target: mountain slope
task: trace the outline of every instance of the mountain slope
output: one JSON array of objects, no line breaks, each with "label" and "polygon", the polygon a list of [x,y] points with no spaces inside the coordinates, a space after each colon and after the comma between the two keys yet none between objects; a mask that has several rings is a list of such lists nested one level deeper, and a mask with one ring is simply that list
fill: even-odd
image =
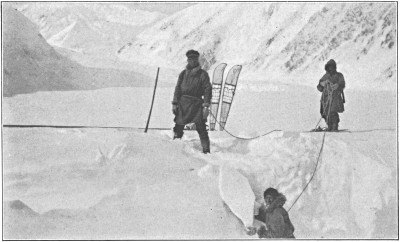
[{"label": "mountain slope", "polygon": [[394,74],[397,70],[396,63],[396,36],[397,32],[396,19],[396,3],[206,3],[195,5],[162,20],[140,34],[134,42],[124,46],[120,54],[120,59],[153,65],[173,66],[177,68],[185,65],[185,52],[189,49],[198,49],[203,55],[206,69],[219,63],[240,64],[244,66],[241,75],[242,79],[256,81],[274,81],[315,85],[324,72],[323,68],[326,61],[333,58],[337,61],[339,70],[350,80],[348,87],[364,88],[366,83],[370,88],[393,88],[396,82]]},{"label": "mountain slope", "polygon": [[5,7],[3,10],[3,71],[4,75],[3,82],[3,92],[4,96],[8,96],[20,93],[27,93],[42,90],[70,90],[79,88],[79,84],[71,82],[68,79],[72,79],[75,71],[82,71],[80,66],[59,55],[44,39],[36,30],[36,26],[28,20],[18,11],[11,8]]},{"label": "mountain slope", "polygon": [[120,86],[132,86],[141,87],[151,85],[149,77],[129,71],[100,69],[96,68],[86,68],[72,61],[56,52],[46,41],[38,31],[37,27],[18,11],[6,5],[3,10],[3,96],[10,96],[18,94],[35,92],[40,91],[84,90]]},{"label": "mountain slope", "polygon": [[101,49],[105,50],[110,49],[114,51],[121,44],[132,38],[145,27],[159,19],[164,17],[164,14],[129,8],[123,4],[113,3],[55,3],[26,3],[18,5],[18,9],[33,22],[38,25],[41,33],[48,41],[52,45],[74,50],[76,51],[85,52]]}]

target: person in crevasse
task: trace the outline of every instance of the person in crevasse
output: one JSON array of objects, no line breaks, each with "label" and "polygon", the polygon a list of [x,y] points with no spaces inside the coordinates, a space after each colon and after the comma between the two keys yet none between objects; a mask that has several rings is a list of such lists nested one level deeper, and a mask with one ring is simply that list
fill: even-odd
[{"label": "person in crevasse", "polygon": [[175,125],[173,129],[174,133],[174,138],[172,139],[182,138],[185,125],[191,123],[195,123],[196,129],[199,135],[201,143],[203,149],[203,153],[210,153],[210,142],[206,126],[207,116],[208,118],[212,92],[212,87],[208,73],[200,67],[199,60],[200,52],[193,50],[189,50],[186,54],[188,63],[185,70],[180,73],[175,89],[172,105],[172,110],[175,117],[174,119]]},{"label": "person in crevasse", "polygon": [[258,215],[255,216],[255,219],[259,220],[265,223],[265,227],[264,225],[257,229],[255,228],[249,228],[248,235],[258,234],[259,238],[294,238],[294,227],[289,218],[288,212],[282,207],[286,201],[286,197],[273,188],[267,188],[264,193],[264,198],[265,204],[262,204],[258,211]]},{"label": "person in crevasse", "polygon": [[322,92],[320,104],[320,112],[322,116],[325,120],[328,126],[327,131],[338,131],[340,119],[338,113],[344,112],[344,103],[345,103],[343,91],[345,87],[345,82],[343,74],[336,71],[336,62],[332,59],[326,63],[325,68],[326,72],[323,77],[319,80],[319,84],[317,85],[317,89]]}]

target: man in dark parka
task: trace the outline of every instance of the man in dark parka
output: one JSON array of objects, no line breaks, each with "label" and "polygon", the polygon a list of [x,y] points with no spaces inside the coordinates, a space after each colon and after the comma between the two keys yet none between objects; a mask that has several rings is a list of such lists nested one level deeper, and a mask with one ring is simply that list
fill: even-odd
[{"label": "man in dark parka", "polygon": [[282,207],[286,201],[286,197],[273,188],[268,188],[264,193],[265,204],[259,208],[259,213],[255,217],[256,219],[261,221],[265,223],[266,227],[263,226],[258,229],[257,233],[260,238],[295,238],[293,234],[294,232],[294,227],[289,218],[288,212]]},{"label": "man in dark parka", "polygon": [[183,137],[183,130],[185,125],[191,123],[195,123],[197,132],[198,132],[203,149],[203,153],[210,153],[210,142],[206,126],[207,117],[209,113],[209,109],[212,93],[212,87],[208,73],[200,67],[199,60],[199,52],[190,49],[186,54],[188,63],[185,70],[180,73],[175,90],[172,103],[173,107],[172,110],[175,115],[174,139]]},{"label": "man in dark parka", "polygon": [[[345,87],[345,82],[343,74],[336,71],[336,62],[332,59],[327,62],[325,66],[326,73],[319,81],[317,88],[322,93],[321,100],[320,112],[322,116],[325,120],[328,126],[327,131],[338,131],[338,124],[340,121],[338,113],[344,112],[344,97],[343,90]],[[328,97],[331,95],[331,98]]]}]

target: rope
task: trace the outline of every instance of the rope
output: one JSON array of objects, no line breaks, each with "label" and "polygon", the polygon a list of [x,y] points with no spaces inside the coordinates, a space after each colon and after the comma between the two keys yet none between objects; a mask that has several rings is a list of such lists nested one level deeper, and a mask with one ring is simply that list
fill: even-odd
[{"label": "rope", "polygon": [[321,117],[318,122],[317,125],[316,125],[314,130],[317,130],[317,128],[319,124],[323,117]]},{"label": "rope", "polygon": [[[329,123],[331,106],[332,105],[332,101],[333,89],[331,88],[331,84],[329,81],[326,85],[328,86],[322,91],[325,92],[323,93],[327,92],[327,99],[324,103],[322,99],[321,98],[321,102],[323,107],[323,114],[322,116],[317,123],[317,124],[314,129],[316,131],[320,122],[324,116],[326,118],[327,123]],[[325,94],[323,94],[323,95],[324,96]]]},{"label": "rope", "polygon": [[324,132],[322,143],[318,156],[316,165],[315,166],[313,173],[310,179],[307,183],[305,187],[304,187],[302,191],[296,199],[288,210],[288,212],[290,211],[292,207],[293,207],[304,192],[314,177],[315,174],[319,163],[320,157],[322,153],[324,145],[325,140],[326,132]]},{"label": "rope", "polygon": [[[323,139],[322,142],[320,150],[318,155],[316,164],[312,175],[310,179],[305,186],[302,191],[291,206],[288,210],[288,213],[291,209],[296,203],[307,188],[308,186],[311,182],[314,177],[315,174],[319,163],[320,157],[322,153],[324,145],[326,133],[326,131],[324,131]],[[236,136],[232,134],[227,130],[226,130],[224,126],[223,126],[218,122],[216,118],[212,112],[209,113],[214,117],[216,122],[223,128],[223,130],[233,137],[244,140],[249,140],[256,139],[269,134],[276,131],[283,131],[281,130],[274,130],[264,134],[257,136],[249,138],[245,138]],[[320,122],[322,118],[321,116],[321,118],[318,122],[317,125],[317,127]],[[331,104],[331,102],[328,103]]]},{"label": "rope", "polygon": [[382,129],[378,128],[379,129],[362,130],[357,130],[353,131],[349,130],[345,132],[354,133],[368,132],[379,131],[396,131],[396,129],[388,129],[390,128],[386,129]]},{"label": "rope", "polygon": [[277,131],[283,131],[281,130],[273,130],[268,132],[264,134],[253,137],[247,138],[243,137],[239,137],[235,135],[234,135],[227,130],[225,128],[217,119],[215,115],[210,111],[210,113],[214,118],[216,122],[217,123],[221,126],[224,131],[233,137],[238,139],[245,140],[251,140],[259,138],[267,135]]},{"label": "rope", "polygon": [[[288,212],[289,212],[299,199],[313,179],[317,169],[324,145],[326,133],[326,131],[324,131],[323,139],[322,142],[320,150],[318,156],[316,164],[312,175],[310,179],[305,186],[302,191],[291,206],[288,210]],[[223,128],[223,130],[233,137],[238,138],[236,139],[249,140],[256,139],[269,134],[276,131],[283,131],[281,130],[274,130],[269,132],[255,137],[247,138],[239,137],[232,134],[227,130],[226,131],[225,127],[220,124],[217,120],[213,113],[210,110],[210,114],[214,117],[216,122]],[[320,122],[322,118],[321,116],[321,118],[318,122],[317,125],[317,127]],[[331,101],[330,99],[329,105],[331,105]]]},{"label": "rope", "polygon": [[[321,99],[321,101],[323,105],[323,112],[327,122],[329,123],[331,104],[332,106],[332,95],[333,91],[331,87],[331,83],[329,82],[328,81],[327,86],[324,90],[324,92],[327,91],[327,95],[328,97],[325,103]],[[299,199],[307,188],[308,186],[311,182],[314,177],[315,174],[319,163],[320,157],[322,153],[324,145],[326,133],[326,130],[322,131],[324,132],[323,138],[320,150],[318,155],[316,164],[314,168],[314,170],[311,177],[302,191],[296,199],[288,210],[288,212],[289,212]],[[315,130],[316,130],[318,125],[322,119],[322,117],[321,117],[316,126]]]},{"label": "rope", "polygon": [[[52,128],[71,129],[144,129],[146,128],[133,127],[113,126],[88,126],[60,125],[35,125],[13,124],[3,124],[5,125],[1,125],[5,128]],[[172,128],[149,128],[147,129],[156,130],[169,130]]]},{"label": "rope", "polygon": [[[2,124],[3,128],[51,128],[72,129],[105,129],[133,129],[143,130],[146,128],[136,127],[132,127],[114,126],[116,127],[110,126],[78,126],[56,125],[39,125],[19,124]],[[396,131],[396,129],[394,128],[376,128],[378,129],[360,130],[343,130],[338,132],[357,133],[369,132],[380,131]],[[158,127],[153,128],[147,128],[150,130],[171,130],[171,128],[169,127],[161,128],[163,127]],[[309,133],[314,131],[302,131],[299,133]],[[284,131],[282,130],[274,130],[270,132],[279,131]],[[244,139],[248,139],[246,138],[241,138]],[[320,131],[323,132],[325,131]]]},{"label": "rope", "polygon": [[[330,120],[329,119],[332,101],[332,97],[333,91],[331,87],[331,83],[329,82],[326,83],[326,88],[324,88],[323,93],[323,97],[326,96],[327,96],[327,100],[325,102],[321,99],[322,104],[323,108],[323,116],[318,122],[315,128],[315,130],[317,129],[318,125],[324,116],[325,117],[328,124]],[[328,94],[325,94],[326,93]]]}]

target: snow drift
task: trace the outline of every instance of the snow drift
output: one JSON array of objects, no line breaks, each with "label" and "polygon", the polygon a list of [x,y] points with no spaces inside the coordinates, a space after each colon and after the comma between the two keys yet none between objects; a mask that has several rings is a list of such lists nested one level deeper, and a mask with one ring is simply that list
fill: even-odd
[{"label": "snow drift", "polygon": [[[131,136],[124,132],[94,132],[61,130],[56,132],[49,130],[45,132],[39,130],[33,134],[17,132],[15,138],[25,136],[24,146],[39,144],[46,146],[58,143],[45,159],[41,159],[39,153],[28,159],[29,153],[20,153],[13,163],[6,164],[8,188],[6,197],[12,201],[20,200],[36,213],[32,216],[21,212],[9,203],[5,203],[5,238],[70,239],[157,239],[246,238],[239,224],[232,216],[226,212],[220,199],[216,182],[201,179],[196,172],[201,166],[201,162],[192,159],[181,151],[183,144],[173,143],[159,135],[147,135],[135,132]],[[7,140],[7,153],[16,149],[12,140]],[[22,157],[28,158],[27,164]]]},{"label": "snow drift", "polygon": [[120,54],[120,59],[149,65],[182,68],[185,63],[184,53],[189,49],[198,49],[202,54],[205,68],[211,68],[220,63],[239,64],[243,65],[241,79],[248,81],[279,82],[314,85],[324,71],[323,67],[326,61],[333,58],[337,61],[339,70],[344,73],[346,79],[350,81],[348,87],[368,89],[385,89],[396,88],[396,54],[397,48],[396,3],[308,3],[205,3],[194,5],[160,21],[138,35],[135,41],[124,46]]},{"label": "snow drift", "polygon": [[[284,208],[289,208],[310,178],[321,146],[322,133],[277,132],[254,141],[239,141],[220,132],[211,132],[212,154],[205,156],[200,153],[201,147],[195,132],[187,132],[183,141],[172,141],[169,132],[160,131],[147,134],[137,132],[70,130],[6,130],[4,152],[6,158],[4,166],[5,176],[4,193],[6,200],[15,202],[4,203],[4,235],[6,239],[229,239],[248,238],[241,223],[224,205],[218,193],[218,167],[223,164],[229,164],[248,178],[259,201],[264,189],[270,186],[276,187],[287,196],[288,201]],[[377,138],[395,141],[395,133],[377,133],[355,134],[327,134],[324,148],[315,177],[306,191],[289,212],[296,229],[295,234],[297,238],[395,238],[397,233],[396,206],[396,158],[363,151],[365,138]]]},{"label": "snow drift", "polygon": [[[295,131],[276,132],[262,138],[250,141],[234,139],[223,132],[211,132],[211,155],[202,155],[197,133],[186,131],[183,141],[171,141],[171,131],[151,131],[146,135],[133,129],[107,130],[4,129],[4,198],[6,202],[21,201],[27,208],[19,210],[8,203],[4,203],[4,238],[25,239],[226,239],[249,238],[244,232],[242,224],[223,204],[218,191],[218,173],[220,164],[229,164],[247,177],[259,202],[264,188],[275,186],[289,198],[285,208],[289,209],[309,179],[315,167],[322,140],[322,133],[302,133],[298,131],[310,129],[319,118],[319,96],[315,89],[292,89],[269,92],[251,91],[245,88],[239,90],[226,128],[242,137],[256,136],[276,128]],[[341,127],[350,128],[353,133],[328,133],[315,177],[305,192],[289,212],[296,229],[296,238],[396,238],[398,229],[398,207],[396,183],[397,171],[397,151],[396,132],[382,128],[396,129],[396,94],[386,92],[347,92],[346,112],[341,116]],[[111,88],[93,91],[43,92],[3,99],[3,122],[14,124],[92,125],[144,127],[153,90],[149,88]],[[157,92],[150,127],[171,127],[172,123],[168,100],[174,91],[170,88],[160,88]],[[262,108],[249,109],[256,101]],[[372,104],[364,100],[375,99]]]}]

